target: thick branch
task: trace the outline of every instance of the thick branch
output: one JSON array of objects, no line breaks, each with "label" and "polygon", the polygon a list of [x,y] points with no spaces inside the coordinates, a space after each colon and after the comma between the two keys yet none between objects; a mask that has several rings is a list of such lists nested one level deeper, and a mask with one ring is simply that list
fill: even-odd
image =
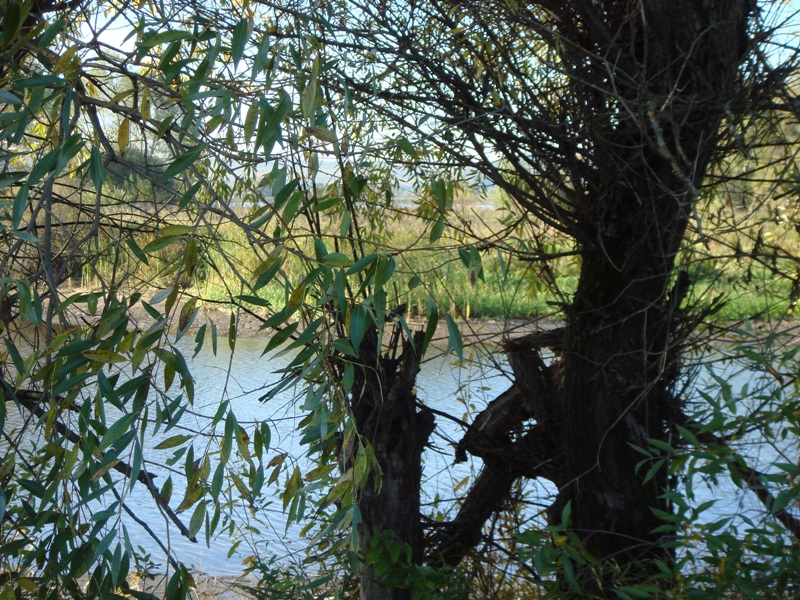
[{"label": "thick branch", "polygon": [[[546,366],[540,354],[541,347],[549,347],[560,353],[563,342],[563,329],[532,333],[507,343],[506,350],[516,377],[515,384],[495,399],[477,416],[456,448],[456,462],[465,461],[467,452],[484,460],[484,467],[470,490],[455,519],[448,523],[437,525],[428,541],[426,553],[430,562],[451,565],[458,564],[469,551],[479,543],[485,522],[506,503],[514,483],[518,477],[534,478],[542,477],[562,486],[561,467],[552,427],[558,420],[555,407],[558,403],[560,370]],[[532,418],[536,418],[536,424],[524,425]]]}]

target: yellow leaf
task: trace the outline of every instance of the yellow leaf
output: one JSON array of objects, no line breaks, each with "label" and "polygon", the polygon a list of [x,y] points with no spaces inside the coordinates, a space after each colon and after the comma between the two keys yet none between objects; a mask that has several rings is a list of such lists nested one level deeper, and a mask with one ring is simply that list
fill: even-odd
[{"label": "yellow leaf", "polygon": [[179,325],[178,327],[179,331],[183,331],[187,327],[194,312],[197,301],[196,296],[187,301],[181,309],[179,316]]},{"label": "yellow leaf", "polygon": [[54,73],[58,74],[66,72],[72,64],[75,58],[77,50],[77,46],[70,46],[61,56],[56,63],[54,67]]},{"label": "yellow leaf", "polygon": [[257,278],[271,269],[281,257],[280,255],[268,258],[257,266],[253,271],[253,277]]},{"label": "yellow leaf", "polygon": [[146,121],[149,121],[151,117],[151,112],[150,108],[151,106],[148,88],[145,87],[141,93],[140,104],[139,109],[143,119]]},{"label": "yellow leaf", "polygon": [[470,478],[470,476],[466,476],[455,486],[454,491],[459,491],[463,486],[467,484]]},{"label": "yellow leaf", "polygon": [[101,349],[89,350],[82,353],[84,357],[94,361],[106,364],[111,364],[125,361],[125,357],[115,352]]},{"label": "yellow leaf", "polygon": [[91,479],[93,481],[97,481],[107,472],[120,462],[119,460],[115,460],[106,465],[105,465],[95,473],[93,475]]},{"label": "yellow leaf", "polygon": [[289,298],[288,303],[289,308],[297,308],[301,306],[303,302],[305,295],[305,291],[306,291],[304,283],[300,283],[292,292]]},{"label": "yellow leaf", "polygon": [[124,156],[125,150],[128,145],[130,140],[130,120],[126,117],[120,125],[118,133],[118,143],[120,154]]},{"label": "yellow leaf", "polygon": [[118,104],[122,100],[127,97],[133,94],[133,89],[128,89],[118,93],[109,100],[103,105],[103,109],[113,104]]}]

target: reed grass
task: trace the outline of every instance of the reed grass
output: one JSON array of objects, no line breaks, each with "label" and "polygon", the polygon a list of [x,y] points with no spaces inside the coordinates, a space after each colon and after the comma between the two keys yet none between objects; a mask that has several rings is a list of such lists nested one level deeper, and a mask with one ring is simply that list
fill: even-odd
[{"label": "reed grass", "polygon": [[[389,231],[375,236],[376,241],[365,246],[365,252],[385,252],[395,256],[397,266],[389,302],[404,303],[411,316],[425,315],[431,298],[442,309],[461,319],[479,318],[494,319],[537,317],[552,314],[557,306],[568,303],[578,284],[580,261],[574,256],[549,261],[547,270],[538,262],[516,258],[495,248],[481,251],[482,272],[471,271],[462,261],[458,249],[470,241],[463,231],[449,230],[435,243],[428,242],[428,224],[407,211],[395,211],[382,226]],[[221,218],[198,226],[194,237],[198,252],[198,262],[190,279],[185,274],[186,239],[149,253],[145,265],[128,244],[120,243],[119,231],[104,230],[96,259],[85,262],[81,280],[82,288],[96,288],[114,277],[132,287],[164,288],[177,285],[189,294],[216,303],[232,303],[239,294],[250,294],[262,299],[267,306],[252,306],[253,311],[265,313],[281,309],[288,297],[285,281],[296,283],[314,261],[313,237],[308,229],[295,228],[283,268],[284,280],[275,280],[254,294],[249,288],[270,246],[255,252],[252,240],[237,224]],[[715,319],[726,321],[754,318],[777,318],[795,314],[791,278],[775,276],[776,266],[756,261],[742,262],[741,257],[719,259],[733,243],[730,239],[702,255],[693,253],[686,266],[695,286],[687,302],[702,309],[722,297]],[[484,205],[458,208],[472,214],[478,223],[473,240],[487,239],[501,222],[501,210]],[[159,235],[155,232],[139,232],[132,238],[139,248],[144,248]],[[551,235],[550,248],[553,252],[570,250],[569,242]],[[334,250],[339,221],[328,223],[327,245]],[[200,223],[189,213],[170,216],[170,222]],[[770,222],[768,234],[773,237],[783,235],[781,223]],[[730,236],[751,230],[740,225]],[[792,267],[780,264],[780,270],[789,271]]]}]

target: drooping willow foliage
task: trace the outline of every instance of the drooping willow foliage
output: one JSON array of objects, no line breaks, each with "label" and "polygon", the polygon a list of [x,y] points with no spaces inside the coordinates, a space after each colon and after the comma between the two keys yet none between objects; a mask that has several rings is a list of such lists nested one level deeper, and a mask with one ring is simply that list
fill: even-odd
[{"label": "drooping willow foliage", "polygon": [[[757,593],[772,579],[779,594],[797,590],[797,362],[789,328],[800,288],[797,253],[798,43],[785,33],[796,17],[778,2],[505,2],[66,2],[10,0],[0,9],[0,203],[0,318],[3,338],[0,485],[0,594],[102,596],[129,589],[145,558],[130,540],[131,527],[148,532],[168,574],[167,596],[188,594],[191,562],[135,513],[133,494],[148,498],[172,533],[202,543],[221,533],[252,545],[249,564],[265,596],[302,594],[318,586],[364,597],[528,593],[637,597],[703,591]],[[470,415],[453,415],[422,401],[417,375],[425,360],[440,352],[468,361],[467,319],[483,294],[501,297],[501,317],[524,316],[530,326],[522,336],[501,319],[502,347],[483,347],[479,354],[507,372],[509,389]],[[264,335],[263,415],[242,418],[232,384],[212,399],[197,393],[191,359],[204,347],[237,359],[237,340],[252,321]],[[463,427],[451,458],[476,461],[475,478],[453,483],[454,510],[441,512],[420,502],[425,452],[445,419]],[[277,490],[289,521],[302,525],[316,582],[271,561],[256,530],[269,520],[270,488]],[[754,498],[758,517],[708,519],[713,504],[696,502],[694,485],[724,478]],[[302,456],[291,455],[273,435],[277,404],[295,407]],[[543,508],[526,504],[525,483],[543,479],[558,490]],[[490,189],[500,198],[490,211],[464,197]],[[733,376],[736,360],[743,360],[752,376]],[[520,307],[528,294],[549,311]]]}]

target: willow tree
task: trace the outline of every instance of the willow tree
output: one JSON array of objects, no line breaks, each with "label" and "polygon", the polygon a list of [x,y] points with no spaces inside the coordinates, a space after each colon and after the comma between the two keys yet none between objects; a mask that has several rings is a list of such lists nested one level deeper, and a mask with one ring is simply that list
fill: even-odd
[{"label": "willow tree", "polygon": [[[567,527],[605,567],[617,566],[630,575],[657,572],[656,563],[671,564],[669,443],[689,426],[680,392],[681,352],[703,314],[686,309],[693,282],[682,263],[682,251],[704,242],[702,201],[719,166],[757,140],[765,115],[791,114],[794,96],[787,86],[796,64],[792,51],[769,62],[764,53],[765,27],[758,2],[720,0],[616,2],[357,2],[328,3],[304,31],[317,39],[330,66],[320,77],[332,94],[365,109],[396,150],[395,162],[426,178],[440,172],[477,176],[501,188],[527,216],[569,239],[581,263],[578,286],[559,307],[560,330],[510,341],[507,348],[516,384],[475,421],[458,449],[481,456],[487,464],[457,519],[429,539],[429,560],[457,563],[478,537],[484,520],[517,477],[545,477],[556,483],[560,493],[550,513],[553,525],[568,517]],[[311,10],[278,2],[262,2],[276,11],[276,35],[292,35],[280,28],[281,19]],[[531,416],[537,422],[512,444],[508,433]],[[533,251],[526,259],[546,263],[555,255]],[[653,449],[648,465],[664,468],[642,468],[642,449]],[[541,350],[550,347],[558,358],[548,364]],[[483,250],[503,244],[502,239],[484,240]]]},{"label": "willow tree", "polygon": [[[560,490],[549,513],[553,545],[586,560],[577,582],[566,565],[560,574],[570,588],[610,595],[612,585],[672,577],[674,445],[727,442],[686,416],[680,390],[681,352],[706,309],[691,310],[692,281],[683,258],[708,242],[704,200],[712,182],[748,181],[736,163],[798,105],[791,87],[796,48],[770,58],[757,3],[698,0],[691,2],[384,2],[102,3],[11,0],[1,8],[2,279],[3,419],[6,456],[0,464],[0,533],[3,589],[81,594],[80,578],[90,578],[89,595],[105,596],[124,586],[135,554],[120,515],[131,512],[126,491],[141,485],[166,521],[188,539],[235,525],[237,505],[256,515],[264,485],[281,482],[285,510],[298,522],[313,501],[315,522],[331,556],[354,549],[364,597],[409,596],[414,583],[447,586],[422,566],[456,565],[480,543],[485,521],[503,507],[515,480],[549,478]],[[534,264],[547,282],[551,261],[570,255],[580,262],[577,289],[555,291],[560,328],[507,341],[505,348],[516,381],[467,427],[455,457],[480,456],[485,465],[453,521],[432,524],[420,515],[421,457],[434,422],[415,394],[415,377],[435,330],[440,309],[430,302],[426,332],[413,334],[405,318],[406,281],[398,282],[396,266],[408,248],[393,247],[387,231],[393,181],[404,168],[417,184],[422,241],[439,239],[453,215],[453,187],[478,179],[493,183],[515,202],[511,222],[459,249],[460,259],[478,280],[487,249]],[[170,433],[153,449],[150,438],[185,423],[196,392],[188,363],[176,343],[196,320],[212,274],[222,292],[210,300],[232,306],[227,346],[236,348],[238,313],[256,310],[273,335],[264,351],[296,351],[266,401],[294,391],[305,412],[302,437],[318,466],[304,476],[285,454],[269,448],[269,417],[241,424],[228,395],[188,433]],[[771,496],[759,473],[734,458],[732,467],[796,536],[797,524],[786,508],[793,495]],[[750,248],[730,247],[731,255],[776,266],[779,247],[757,233]],[[170,558],[172,596],[187,592],[188,572],[161,537],[149,532]],[[151,189],[140,197],[116,188],[114,172]],[[104,32],[118,25],[133,42],[128,50],[106,40]],[[217,346],[215,326],[205,323],[194,339]],[[454,318],[447,316],[451,349],[462,351]],[[520,239],[516,223],[535,223],[540,235]],[[92,289],[74,291],[65,284],[78,273]],[[781,262],[774,274],[788,276],[797,294],[797,276]],[[88,503],[105,497],[110,508],[91,515]],[[187,481],[182,501],[170,496],[178,478]],[[138,306],[154,320],[142,325],[133,317]],[[768,168],[786,161],[790,152],[774,154]],[[426,273],[416,273],[410,284],[425,285]],[[319,174],[335,162],[329,182]],[[792,180],[787,168],[775,180]]]}]

